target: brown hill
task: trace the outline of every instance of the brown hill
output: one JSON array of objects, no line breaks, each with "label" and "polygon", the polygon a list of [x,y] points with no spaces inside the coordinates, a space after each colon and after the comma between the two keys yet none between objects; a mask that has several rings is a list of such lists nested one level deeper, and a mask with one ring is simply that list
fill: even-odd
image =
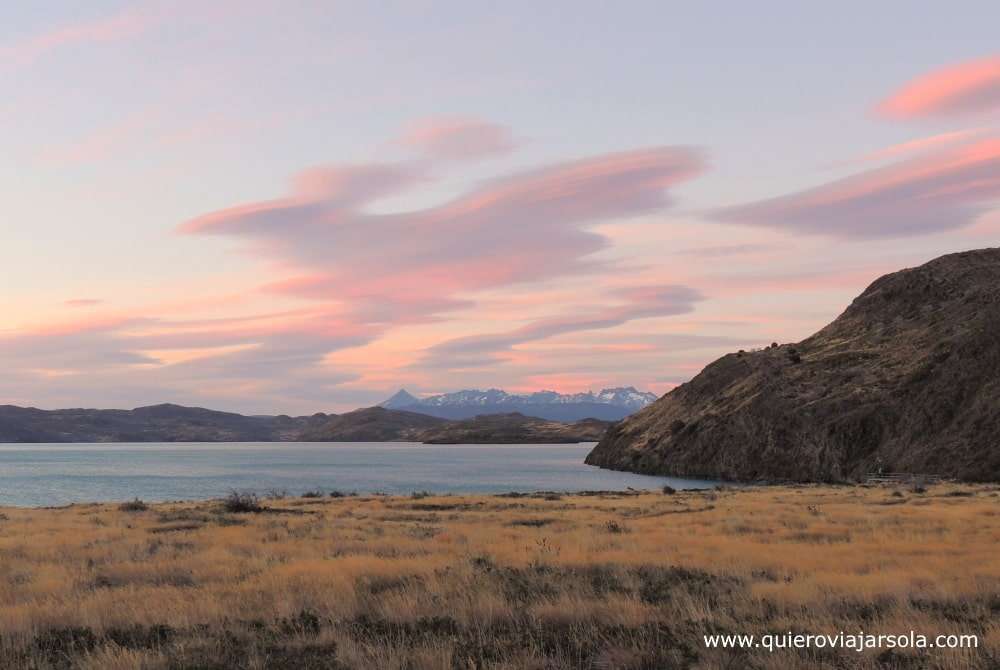
[{"label": "brown hill", "polygon": [[330,417],[327,421],[302,433],[298,439],[305,441],[379,442],[384,441],[421,441],[422,431],[448,422],[447,420],[407,411],[393,410],[377,407],[369,407]]},{"label": "brown hill", "polygon": [[193,407],[165,404],[127,410],[107,409],[78,409],[46,410],[0,405],[0,442],[215,442],[248,441],[334,441],[340,442],[427,441],[442,443],[546,443],[598,441],[609,423],[593,419],[568,424],[515,414],[480,417],[464,421],[453,421],[420,413],[376,407],[365,408],[339,415],[319,413],[311,416],[248,416]]},{"label": "brown hill", "polygon": [[571,423],[564,423],[528,416],[518,413],[483,415],[462,421],[444,422],[439,426],[423,431],[420,435],[421,441],[433,444],[508,443],[564,443],[595,442],[603,436],[610,423],[595,419],[586,419]]},{"label": "brown hill", "polygon": [[854,480],[881,465],[885,470],[945,475],[970,480],[1000,480],[1000,249],[987,249],[950,255],[879,278],[832,323],[800,343],[726,355],[648,407],[615,426],[587,457],[586,463],[619,470],[728,479]]},{"label": "brown hill", "polygon": [[128,410],[110,409],[73,409],[45,410],[4,405],[0,407],[0,442],[150,442],[280,441],[296,439],[301,432],[327,420],[328,414],[298,417],[280,416],[250,416],[171,404],[161,404]]}]

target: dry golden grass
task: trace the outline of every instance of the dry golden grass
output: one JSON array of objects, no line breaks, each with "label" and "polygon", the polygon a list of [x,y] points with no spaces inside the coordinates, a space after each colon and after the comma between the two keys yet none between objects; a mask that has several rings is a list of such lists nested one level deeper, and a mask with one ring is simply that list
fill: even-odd
[{"label": "dry golden grass", "polygon": [[[264,512],[228,514],[221,502],[148,505],[79,505],[58,509],[5,509],[0,517],[0,668],[672,668],[1000,668],[1000,489],[993,486],[938,485],[923,493],[885,488],[801,486],[660,494],[307,498],[264,501]],[[766,650],[726,651],[705,649],[705,633],[839,633],[976,633],[978,649],[925,651]]]}]

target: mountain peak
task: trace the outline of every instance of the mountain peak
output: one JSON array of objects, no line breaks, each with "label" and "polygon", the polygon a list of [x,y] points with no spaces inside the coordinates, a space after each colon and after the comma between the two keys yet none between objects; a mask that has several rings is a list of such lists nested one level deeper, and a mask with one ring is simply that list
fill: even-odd
[{"label": "mountain peak", "polygon": [[378,406],[389,409],[411,406],[419,403],[421,401],[404,389],[400,389],[398,392],[388,399],[379,404]]}]

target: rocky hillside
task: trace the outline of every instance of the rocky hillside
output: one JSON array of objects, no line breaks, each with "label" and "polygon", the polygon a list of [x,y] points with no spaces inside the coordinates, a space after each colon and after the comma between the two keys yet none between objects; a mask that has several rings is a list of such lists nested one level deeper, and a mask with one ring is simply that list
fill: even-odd
[{"label": "rocky hillside", "polygon": [[513,413],[496,415],[484,415],[462,421],[444,422],[439,426],[423,431],[420,435],[420,440],[426,443],[449,444],[490,443],[496,444],[596,442],[603,436],[610,424],[596,419],[587,419],[568,424]]},{"label": "rocky hillside", "polygon": [[738,480],[772,479],[837,481],[856,479],[880,465],[887,471],[936,474],[970,480],[1000,480],[1000,249],[987,249],[949,255],[878,279],[833,322],[803,342],[726,355],[652,405],[613,427],[586,459],[589,464],[629,471]]}]

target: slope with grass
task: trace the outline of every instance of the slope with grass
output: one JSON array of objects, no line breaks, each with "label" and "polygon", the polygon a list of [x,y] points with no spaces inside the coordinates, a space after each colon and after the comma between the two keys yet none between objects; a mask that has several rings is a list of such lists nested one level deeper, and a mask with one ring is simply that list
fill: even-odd
[{"label": "slope with grass", "polygon": [[412,412],[386,409],[381,407],[370,407],[330,417],[325,421],[303,432],[298,438],[303,441],[335,441],[358,442],[408,441],[420,442],[423,431],[447,423],[446,420]]},{"label": "slope with grass", "polygon": [[[806,486],[691,492],[509,495],[505,496],[318,497],[259,500],[249,497],[202,503],[77,505],[59,509],[2,509],[0,522],[0,668],[108,670],[135,668],[403,669],[752,668],[763,670],[914,668],[985,670],[1000,664],[999,488],[985,485],[938,485],[923,489]],[[704,634],[779,634],[790,631],[820,634],[849,632],[977,635],[975,649],[811,649],[727,651],[705,647]]]},{"label": "slope with grass", "polygon": [[596,442],[604,435],[610,423],[596,419],[587,419],[569,423],[565,423],[532,417],[517,413],[482,415],[467,420],[448,422],[421,432],[419,436],[422,442],[433,444],[468,444],[483,443],[504,444],[547,443],[551,444],[562,443]]},{"label": "slope with grass", "polygon": [[586,460],[591,465],[638,472],[739,480],[763,479],[836,481],[859,478],[879,465],[888,470],[941,475],[981,481],[1000,481],[1000,249],[987,249],[949,255],[878,279],[831,324],[802,342],[724,356],[653,404],[613,427]]}]

